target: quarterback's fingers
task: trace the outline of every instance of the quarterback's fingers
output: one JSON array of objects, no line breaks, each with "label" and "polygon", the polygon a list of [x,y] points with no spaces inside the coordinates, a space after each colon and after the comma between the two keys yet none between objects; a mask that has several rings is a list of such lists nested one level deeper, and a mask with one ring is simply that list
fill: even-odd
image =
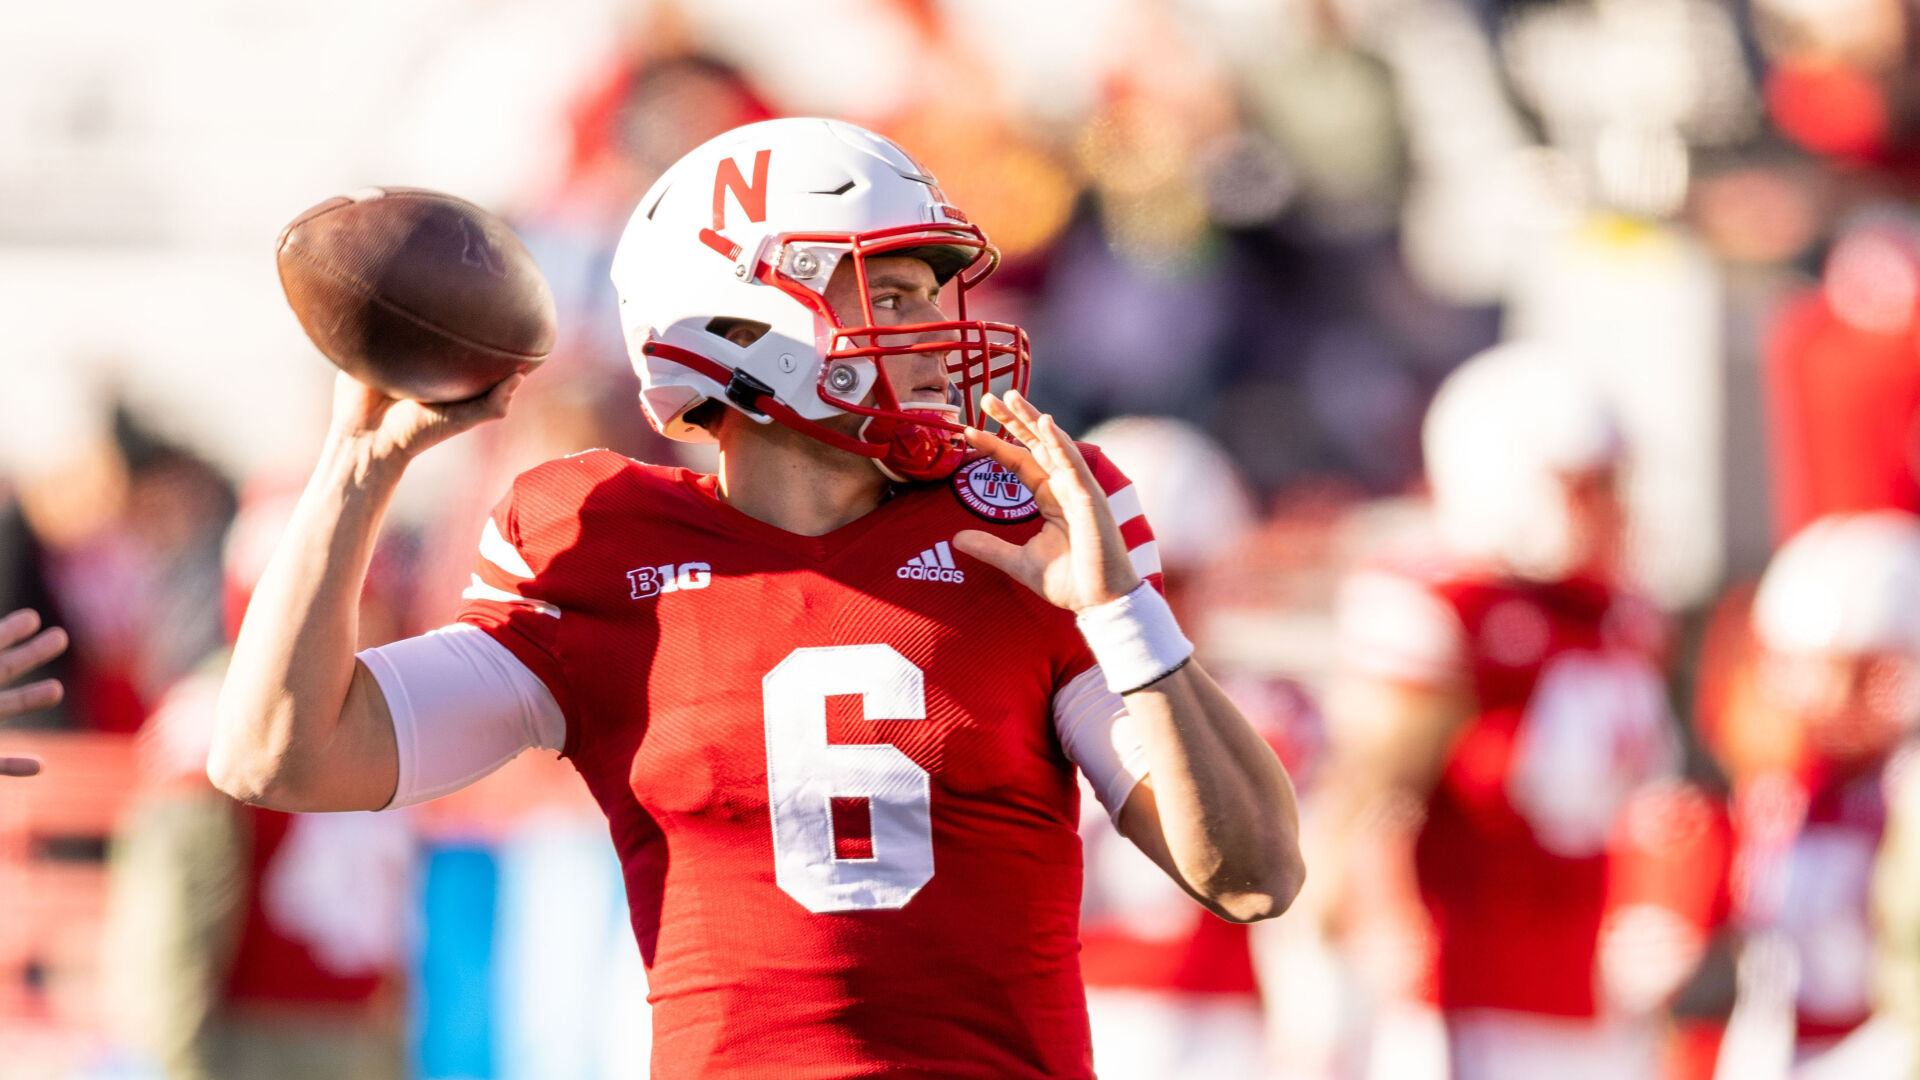
[{"label": "quarterback's fingers", "polygon": [[334,425],[356,431],[376,429],[386,414],[398,401],[363,383],[343,371],[336,374],[333,409]]},{"label": "quarterback's fingers", "polygon": [[1009,389],[1003,397],[1003,404],[1020,423],[1029,430],[1034,431],[1037,439],[1037,426],[1043,414],[1033,403],[1016,389]]},{"label": "quarterback's fingers", "polygon": [[30,608],[20,608],[0,619],[0,648],[8,647],[30,636],[40,627],[41,621],[38,612]]},{"label": "quarterback's fingers", "polygon": [[1012,411],[1003,401],[991,394],[985,394],[982,400],[983,407],[989,416],[1001,424],[1006,433],[1024,445],[1030,447],[1037,443],[1037,436],[1026,422]]},{"label": "quarterback's fingers", "polygon": [[964,437],[970,446],[987,454],[1017,477],[1035,497],[1043,513],[1058,507],[1049,487],[1049,474],[1026,448],[976,428],[969,427],[964,430]]},{"label": "quarterback's fingers", "polygon": [[1009,389],[1004,396],[1006,404],[1018,415],[1030,424],[1037,423],[1043,414],[1017,389]]},{"label": "quarterback's fingers", "polygon": [[1090,467],[1086,462],[1077,445],[1058,424],[1051,414],[1043,414],[1039,419],[1037,427],[1043,444],[1060,457],[1063,463],[1071,467],[1085,485],[1091,489],[1098,490]]},{"label": "quarterback's fingers", "polygon": [[26,777],[36,775],[41,771],[41,762],[36,758],[20,756],[0,756],[0,776]]},{"label": "quarterback's fingers", "polygon": [[431,405],[427,407],[437,413],[449,424],[463,428],[506,416],[512,397],[526,378],[525,373],[518,373],[505,378],[485,393],[462,401]]},{"label": "quarterback's fingers", "polygon": [[0,684],[4,684],[32,669],[58,656],[66,650],[69,640],[65,630],[56,627],[44,631],[20,645],[0,650]]},{"label": "quarterback's fingers", "polygon": [[490,391],[484,399],[492,410],[495,417],[505,417],[511,400],[528,377],[525,372],[514,374],[503,380]]},{"label": "quarterback's fingers", "polygon": [[995,416],[1022,444],[1033,455],[1043,470],[1050,474],[1068,464],[1048,446],[1038,431],[1037,424],[1042,415],[1019,392],[1010,390],[998,404],[1002,414]]},{"label": "quarterback's fingers", "polygon": [[1046,457],[1057,463],[1048,468],[1058,495],[1064,503],[1075,500],[1090,513],[1097,524],[1097,508],[1104,503],[1104,497],[1088,465],[1076,446],[1049,414],[1043,414],[1035,426]]},{"label": "quarterback's fingers", "polygon": [[0,691],[0,718],[48,707],[59,702],[63,695],[63,686],[58,680],[45,679],[10,690]]},{"label": "quarterback's fingers", "polygon": [[979,530],[962,530],[951,539],[952,546],[961,553],[986,563],[1017,579],[1029,584],[1023,573],[1025,566],[1021,547],[1003,539]]}]

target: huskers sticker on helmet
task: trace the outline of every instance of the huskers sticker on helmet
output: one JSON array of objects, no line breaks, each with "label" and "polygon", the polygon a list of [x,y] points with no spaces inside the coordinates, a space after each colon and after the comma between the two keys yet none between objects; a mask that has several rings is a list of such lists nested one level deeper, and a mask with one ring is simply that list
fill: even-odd
[{"label": "huskers sticker on helmet", "polygon": [[952,487],[959,501],[976,515],[994,522],[1016,522],[1030,519],[1039,513],[1036,499],[1024,484],[1011,472],[991,458],[982,457],[959,468],[951,479]]}]

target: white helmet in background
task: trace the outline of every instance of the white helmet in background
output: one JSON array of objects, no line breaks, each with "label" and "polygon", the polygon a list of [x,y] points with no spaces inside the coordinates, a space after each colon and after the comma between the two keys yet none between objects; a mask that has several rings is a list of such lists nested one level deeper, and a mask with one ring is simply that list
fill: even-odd
[{"label": "white helmet in background", "polygon": [[1622,459],[1622,442],[1615,413],[1601,394],[1542,346],[1506,343],[1468,360],[1443,382],[1424,420],[1423,451],[1439,529],[1457,554],[1498,564],[1505,571],[1533,581],[1557,581],[1575,571],[1582,556],[1564,485],[1568,477],[1611,467]]},{"label": "white helmet in background", "polygon": [[[1000,257],[982,231],[947,201],[931,175],[894,142],[856,126],[832,120],[791,118],[744,125],[700,145],[667,170],[642,199],[621,238],[611,267],[630,356],[641,379],[643,408],[656,431],[679,440],[711,443],[711,434],[685,417],[703,401],[718,400],[760,422],[777,421],[831,445],[871,458],[894,479],[938,479],[953,471],[963,455],[962,424],[982,425],[978,399],[987,389],[1025,388],[1029,361],[1026,334],[1014,325],[968,320],[965,293],[992,272]],[[864,259],[886,255],[924,258],[956,298],[952,320],[878,328],[866,296]],[[903,404],[878,358],[914,352],[943,352],[955,393],[949,405]],[[838,264],[852,257],[864,311],[860,325],[842,325],[823,297]],[[844,412],[867,417],[856,437],[818,423]],[[745,323],[770,328],[750,344],[737,345],[725,335]]]},{"label": "white helmet in background", "polygon": [[1761,643],[1774,652],[1796,654],[1853,655],[1890,652],[1920,658],[1920,519],[1898,510],[1824,516],[1801,530],[1777,552],[1763,576],[1753,607],[1753,627]]},{"label": "white helmet in background", "polygon": [[1085,433],[1085,441],[1098,447],[1133,483],[1146,518],[1152,524],[1158,553],[1166,566],[1177,570],[1199,566],[1230,549],[1256,525],[1254,502],[1232,459],[1214,439],[1188,422],[1164,417],[1131,416],[1108,420]]}]

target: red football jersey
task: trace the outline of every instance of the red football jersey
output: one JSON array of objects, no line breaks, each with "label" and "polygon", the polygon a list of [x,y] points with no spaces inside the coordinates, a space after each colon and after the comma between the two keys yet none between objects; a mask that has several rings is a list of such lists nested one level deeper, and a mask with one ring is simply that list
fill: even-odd
[{"label": "red football jersey", "polygon": [[1736,801],[1739,850],[1735,876],[1739,920],[1750,935],[1776,935],[1792,949],[1799,967],[1795,985],[1796,1039],[1815,1045],[1847,1035],[1871,1017],[1874,950],[1871,903],[1874,863],[1885,832],[1888,814],[1883,770],[1827,775],[1816,766],[1804,769],[1802,775],[1766,774],[1745,784]]},{"label": "red football jersey", "polygon": [[[592,450],[522,474],[492,520],[510,549],[481,558],[461,618],[494,636],[548,685],[567,720],[565,750],[610,820],[653,1001],[655,1077],[1091,1077],[1088,1027],[1077,957],[1081,868],[1076,777],[1051,720],[1054,693],[1094,663],[1068,612],[949,546],[956,531],[977,527],[1021,543],[1039,528],[1030,494],[989,458],[972,460],[947,483],[903,487],[872,513],[821,537],[796,536],[749,517],[718,499],[714,477]],[[1138,565],[1154,556],[1143,518],[1123,528]],[[1095,450],[1086,452],[1109,494],[1127,483]]]},{"label": "red football jersey", "polygon": [[1464,681],[1478,706],[1447,752],[1415,849],[1416,873],[1436,934],[1438,1003],[1445,1009],[1492,1008],[1575,1018],[1595,1015],[1596,948],[1607,899],[1607,849],[1619,815],[1636,788],[1673,766],[1675,749],[1661,677],[1655,664],[1661,628],[1650,607],[1591,580],[1534,585],[1475,573],[1405,573],[1374,571],[1359,576],[1342,599],[1342,645],[1351,662],[1377,676],[1420,682]]}]

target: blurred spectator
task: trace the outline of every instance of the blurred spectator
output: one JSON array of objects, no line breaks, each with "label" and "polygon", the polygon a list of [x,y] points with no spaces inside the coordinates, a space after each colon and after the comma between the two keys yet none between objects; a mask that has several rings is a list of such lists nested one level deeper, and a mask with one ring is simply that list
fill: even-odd
[{"label": "blurred spectator", "polygon": [[[41,617],[31,609],[18,609],[0,618],[0,687],[40,667],[63,652],[68,642],[64,630],[56,627],[41,631]],[[41,680],[8,690],[0,690],[0,719],[13,716],[57,703],[62,693],[61,683],[54,679]]]},{"label": "blurred spectator", "polygon": [[92,730],[130,732],[138,728],[150,702],[220,642],[220,612],[206,599],[219,593],[219,543],[234,509],[229,483],[201,458],[144,430],[123,410],[114,410],[109,424],[92,417],[72,431],[82,442],[48,454],[18,479],[19,508],[30,539],[27,572],[41,578],[50,601],[73,635],[71,670],[61,673],[68,691],[67,723]]},{"label": "blurred spectator", "polygon": [[[404,814],[300,815],[240,805],[214,790],[205,774],[215,706],[227,659],[222,648],[168,688],[140,732],[141,787],[113,839],[106,948],[108,981],[125,1038],[171,1080],[269,1076],[291,1080],[374,1080],[405,1076],[400,979],[412,878],[412,836]],[[270,489],[258,493],[236,520],[226,545],[224,587],[203,594],[203,606],[218,617],[221,607],[204,601],[222,593],[233,630],[291,508],[290,495]],[[406,601],[412,576],[404,532],[377,552],[360,610],[362,644],[380,644],[408,633]]]},{"label": "blurred spectator", "polygon": [[1790,537],[1823,515],[1887,508],[1920,513],[1920,317],[1920,223],[1908,210],[1889,207],[1861,216],[1849,224],[1829,254],[1821,283],[1785,305],[1768,334],[1766,381],[1776,536]]},{"label": "blurred spectator", "polygon": [[[0,619],[0,687],[26,673],[38,668],[64,651],[68,643],[64,630],[51,628],[37,634],[41,624],[39,614],[30,609],[18,609]],[[62,693],[62,684],[56,679],[42,679],[20,687],[0,690],[0,720],[58,703]],[[39,773],[40,762],[32,756],[0,756],[0,776],[30,776]]]}]

